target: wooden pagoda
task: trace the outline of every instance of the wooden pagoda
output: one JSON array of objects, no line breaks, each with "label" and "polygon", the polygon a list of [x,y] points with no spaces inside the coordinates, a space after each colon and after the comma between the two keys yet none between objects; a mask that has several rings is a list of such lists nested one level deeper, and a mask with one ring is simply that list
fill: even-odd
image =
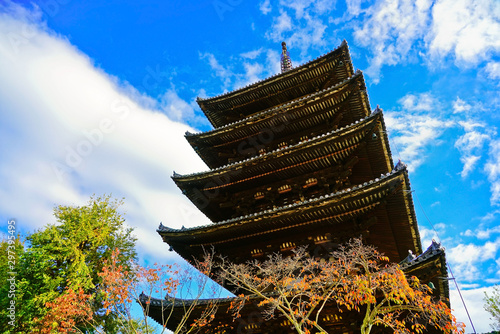
[{"label": "wooden pagoda", "polygon": [[[338,48],[303,65],[293,68],[286,46],[283,42],[282,73],[237,90],[212,98],[196,100],[215,129],[198,134],[186,133],[186,139],[211,170],[184,176],[174,173],[173,180],[181,190],[213,223],[209,225],[192,228],[172,229],[160,224],[158,232],[170,248],[189,261],[202,255],[204,249],[211,248],[237,264],[253,258],[264,259],[268,254],[288,251],[304,244],[317,256],[324,256],[350,238],[362,236],[364,241],[375,246],[392,261],[401,263],[405,271],[436,287],[435,293],[448,297],[448,282],[439,278],[447,275],[443,248],[434,243],[424,253],[421,245],[406,166],[400,162],[394,167],[381,109],[371,110],[362,72],[353,70],[348,47],[345,40]],[[243,308],[247,315],[235,321],[224,311],[218,312],[212,328],[214,333],[294,333],[289,324],[280,320],[263,322],[255,305]],[[340,334],[355,332],[356,320],[344,316],[342,321],[334,313],[325,315],[322,326]],[[150,316],[158,321],[162,318],[161,301],[152,299],[150,307]],[[222,308],[232,300],[222,300]]]}]

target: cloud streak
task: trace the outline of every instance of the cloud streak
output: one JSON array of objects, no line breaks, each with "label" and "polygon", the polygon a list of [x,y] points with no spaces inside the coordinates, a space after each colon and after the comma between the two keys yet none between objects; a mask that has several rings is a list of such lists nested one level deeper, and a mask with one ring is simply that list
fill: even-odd
[{"label": "cloud streak", "polygon": [[390,138],[396,151],[401,159],[408,164],[409,171],[413,171],[425,161],[425,153],[427,148],[431,145],[437,145],[445,130],[453,126],[453,121],[447,120],[440,116],[436,109],[439,109],[439,103],[429,92],[416,95],[410,93],[399,100],[400,110],[389,111],[385,113],[385,120]]},{"label": "cloud streak", "polygon": [[[186,226],[206,223],[206,218],[181,196],[170,179],[173,170],[183,173],[207,169],[183,138],[184,131],[193,129],[177,121],[193,114],[192,106],[178,97],[173,90],[166,93],[163,110],[146,108],[133,94],[126,94],[130,89],[94,66],[93,61],[65,40],[48,31],[39,20],[39,14],[13,7],[9,14],[0,14],[0,99],[2,103],[2,121],[0,128],[3,155],[0,165],[0,173],[3,183],[0,193],[0,213],[18,216],[19,225],[29,231],[53,222],[52,209],[57,204],[81,205],[86,202],[91,194],[111,193],[117,197],[124,197],[128,223],[140,234],[139,247],[150,255],[165,256],[167,247],[161,242],[161,238],[154,232],[160,221],[174,227]],[[25,39],[13,44],[13,37]]]}]

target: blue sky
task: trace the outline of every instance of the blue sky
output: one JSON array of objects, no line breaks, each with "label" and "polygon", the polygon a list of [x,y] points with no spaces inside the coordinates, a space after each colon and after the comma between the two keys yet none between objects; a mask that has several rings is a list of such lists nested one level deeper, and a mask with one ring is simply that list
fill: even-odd
[{"label": "blue sky", "polygon": [[[364,72],[372,109],[378,104],[383,109],[394,159],[400,159],[409,165],[416,211],[424,247],[434,238],[441,240],[478,332],[490,331],[488,315],[483,309],[483,292],[500,281],[500,113],[500,2],[493,0],[379,0],[251,1],[245,0],[171,1],[85,1],[46,0],[38,1],[0,2],[0,217],[3,221],[15,217],[20,232],[26,233],[53,222],[52,209],[57,204],[84,204],[92,194],[110,194],[124,199],[127,222],[137,230],[139,253],[146,260],[162,262],[178,260],[154,231],[160,223],[173,227],[201,225],[209,222],[181,194],[170,178],[174,170],[183,174],[207,169],[183,138],[183,133],[209,130],[210,126],[195,102],[196,96],[207,97],[223,93],[278,73],[281,41],[286,41],[294,65],[302,64],[334,49],[345,39],[349,45],[354,66]],[[472,330],[452,284],[452,306],[458,318]]]}]

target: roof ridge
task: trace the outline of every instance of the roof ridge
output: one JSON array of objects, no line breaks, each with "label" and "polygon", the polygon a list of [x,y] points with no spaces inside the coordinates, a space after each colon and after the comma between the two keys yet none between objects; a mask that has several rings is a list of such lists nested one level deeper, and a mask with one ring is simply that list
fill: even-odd
[{"label": "roof ridge", "polygon": [[[158,298],[146,295],[143,291],[139,296],[138,300],[142,302],[149,302],[154,305],[159,305],[165,303],[168,305],[175,305],[176,303],[191,302],[197,301],[201,304],[214,300],[214,298],[197,298],[189,299],[170,297],[170,299],[168,295],[163,298]],[[225,301],[230,301],[235,299],[237,297],[221,297],[215,299],[222,302]]]},{"label": "roof ridge", "polygon": [[444,247],[442,247],[440,242],[436,242],[433,238],[431,244],[421,255],[415,256],[410,250],[408,256],[402,261],[399,264],[402,269],[414,266],[424,261],[437,255],[444,254],[445,250]]},{"label": "roof ridge", "polygon": [[358,69],[352,76],[342,81],[335,85],[307,95],[297,98],[286,103],[281,105],[270,108],[242,119],[224,125],[207,131],[203,131],[195,133],[191,133],[187,130],[185,134],[185,137],[211,133],[234,125],[240,123],[250,120],[283,108],[283,107],[298,103],[305,98],[310,98],[339,88],[339,87],[356,78],[363,75],[362,71]]},{"label": "roof ridge", "polygon": [[405,165],[397,169],[395,167],[392,171],[385,174],[382,174],[378,177],[369,181],[344,189],[317,197],[303,200],[296,203],[275,207],[275,208],[266,210],[220,221],[209,224],[181,229],[175,229],[168,227],[166,227],[160,223],[160,225],[156,232],[189,231],[211,226],[222,225],[253,217],[260,216],[268,213],[275,212],[288,208],[296,207],[334,197],[344,194],[354,192],[378,182],[398,173],[402,173],[408,169]]},{"label": "roof ridge", "polygon": [[240,91],[252,86],[257,85],[272,78],[282,75],[286,75],[293,72],[298,72],[298,68],[299,69],[307,65],[336,51],[347,45],[347,41],[344,39],[340,45],[334,49],[315,58],[289,70],[289,71],[282,73],[277,73],[248,85],[235,89],[231,91],[220,94],[209,98],[205,98],[197,97],[196,100],[197,102],[202,101],[207,101],[214,100],[221,97]]},{"label": "roof ridge", "polygon": [[238,165],[250,161],[265,157],[276,153],[284,150],[288,150],[299,146],[305,143],[314,141],[324,137],[332,135],[340,132],[345,131],[357,124],[368,121],[369,119],[374,117],[379,114],[383,113],[381,109],[376,109],[369,115],[365,117],[341,128],[323,133],[311,138],[286,147],[276,149],[272,151],[265,153],[261,155],[257,155],[249,158],[234,162],[223,165],[208,171],[191,173],[185,175],[179,174],[174,171],[172,178],[187,177],[208,173],[221,170],[229,167]]}]

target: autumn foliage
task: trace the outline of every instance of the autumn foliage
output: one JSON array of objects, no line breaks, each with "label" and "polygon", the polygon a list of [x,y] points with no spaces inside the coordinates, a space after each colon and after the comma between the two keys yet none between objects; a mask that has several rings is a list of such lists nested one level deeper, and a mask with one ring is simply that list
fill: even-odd
[{"label": "autumn foliage", "polygon": [[360,239],[355,239],[330,254],[329,260],[319,259],[309,256],[305,248],[295,249],[292,255],[287,257],[280,254],[270,255],[266,261],[253,261],[243,264],[229,263],[223,259],[221,265],[221,279],[236,287],[241,293],[231,306],[234,316],[238,317],[244,305],[252,299],[258,299],[265,317],[270,318],[284,316],[295,329],[297,333],[328,332],[321,320],[324,311],[333,306],[341,317],[348,312],[359,312],[361,321],[361,334],[368,334],[376,325],[390,328],[396,333],[423,333],[431,326],[445,333],[463,333],[463,324],[457,324],[446,303],[433,297],[430,288],[414,277],[407,278],[397,264],[392,264],[372,246],[364,245]]},{"label": "autumn foliage", "polygon": [[85,294],[82,288],[75,291],[69,287],[67,290],[52,302],[47,302],[46,306],[50,311],[46,314],[44,318],[39,321],[41,329],[40,333],[44,334],[59,333],[74,333],[78,323],[88,323],[91,321],[93,314],[90,304],[91,295]]},{"label": "autumn foliage", "polygon": [[[69,289],[54,301],[46,303],[46,307],[51,310],[39,322],[43,329],[41,333],[45,334],[60,333],[82,333],[90,330],[96,333],[105,333],[97,318],[99,313],[105,316],[114,316],[117,324],[116,332],[133,333],[150,333],[155,332],[148,322],[149,309],[152,296],[163,301],[162,308],[164,316],[161,322],[161,333],[165,332],[171,318],[174,305],[180,305],[182,309],[182,320],[168,327],[175,327],[174,333],[195,333],[208,324],[214,319],[218,304],[214,301],[203,305],[201,314],[193,319],[190,315],[196,307],[201,296],[207,292],[209,278],[206,274],[210,274],[212,267],[212,257],[207,255],[204,260],[197,263],[198,271],[191,267],[183,268],[171,265],[156,265],[147,268],[135,264],[123,265],[120,260],[119,250],[115,250],[109,260],[104,261],[103,270],[97,274],[101,279],[101,284],[96,295],[85,294],[81,288],[76,291]],[[138,304],[142,307],[144,316],[141,320],[134,317],[132,308]],[[98,296],[101,301],[101,308],[97,314],[92,311],[93,299]],[[86,330],[81,330],[82,325]],[[185,301],[188,296],[189,302]]]}]

